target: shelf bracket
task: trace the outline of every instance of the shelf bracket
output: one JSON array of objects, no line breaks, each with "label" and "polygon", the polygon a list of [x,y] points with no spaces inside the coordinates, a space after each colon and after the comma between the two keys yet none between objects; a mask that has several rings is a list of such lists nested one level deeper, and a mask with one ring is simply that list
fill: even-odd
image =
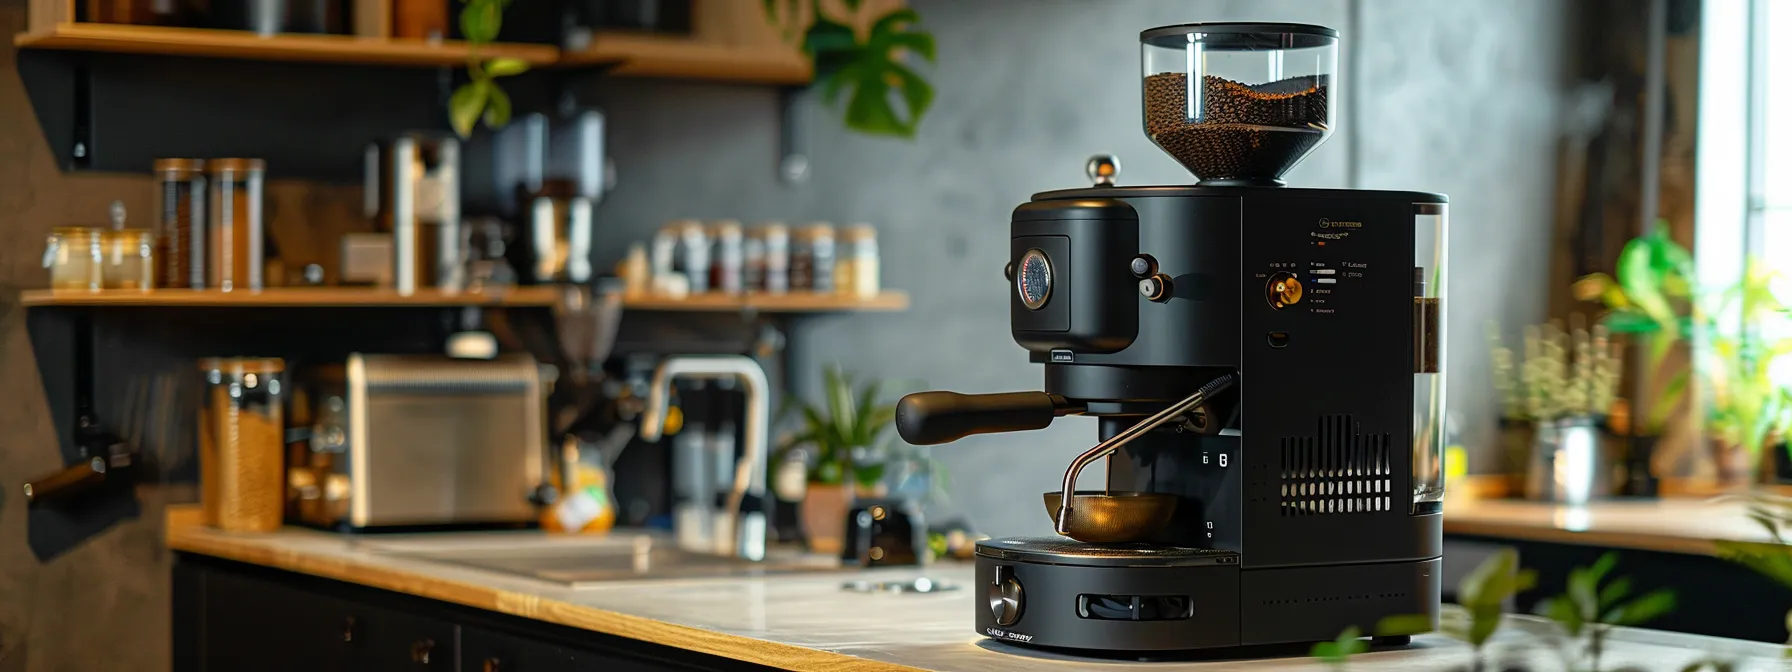
[{"label": "shelf bracket", "polygon": [[804,86],[784,88],[779,92],[780,118],[778,175],[781,181],[790,186],[798,186],[806,184],[811,174],[809,149],[808,116],[812,107],[813,87]]}]

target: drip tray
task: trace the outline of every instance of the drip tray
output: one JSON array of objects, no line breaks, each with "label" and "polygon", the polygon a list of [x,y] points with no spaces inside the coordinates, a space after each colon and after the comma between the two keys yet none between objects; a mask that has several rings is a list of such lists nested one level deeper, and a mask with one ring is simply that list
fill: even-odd
[{"label": "drip tray", "polygon": [[670,539],[647,535],[597,540],[592,543],[538,535],[531,538],[518,537],[505,544],[463,544],[450,547],[430,548],[420,544],[401,544],[374,549],[383,554],[465,567],[557,583],[575,588],[616,581],[630,581],[751,577],[798,572],[838,571],[842,565],[837,558],[794,551],[770,551],[766,560],[757,562],[678,549]]}]

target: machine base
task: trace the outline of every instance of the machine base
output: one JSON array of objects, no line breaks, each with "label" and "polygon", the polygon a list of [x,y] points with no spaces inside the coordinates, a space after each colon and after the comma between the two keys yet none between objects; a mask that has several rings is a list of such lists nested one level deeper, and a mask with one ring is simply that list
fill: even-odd
[{"label": "machine base", "polygon": [[1441,594],[1440,560],[1251,569],[1242,567],[1240,555],[1231,552],[1142,545],[1079,545],[1062,540],[1000,539],[979,543],[976,568],[978,604],[975,628],[980,635],[1016,645],[1116,652],[1163,652],[1332,640],[1350,625],[1371,633],[1381,619],[1390,615],[1426,614],[1435,626]]}]

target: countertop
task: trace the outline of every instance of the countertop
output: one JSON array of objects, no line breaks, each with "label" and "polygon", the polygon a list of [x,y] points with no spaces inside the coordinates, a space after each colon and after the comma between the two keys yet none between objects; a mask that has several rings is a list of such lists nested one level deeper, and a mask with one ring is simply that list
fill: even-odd
[{"label": "countertop", "polygon": [[1596,502],[1578,507],[1531,501],[1498,499],[1448,499],[1444,506],[1444,533],[1451,534],[1688,554],[1714,555],[1714,540],[1772,543],[1770,535],[1757,523],[1746,516],[1746,505],[1740,501],[1696,499],[1622,500]]},{"label": "countertop", "polygon": [[[1116,670],[1143,667],[1153,670],[1323,670],[1310,658],[1214,659],[1143,663],[1052,654],[989,641],[971,632],[976,593],[970,565],[942,563],[923,569],[889,569],[850,573],[789,574],[755,578],[620,581],[578,588],[506,574],[390,554],[393,543],[539,544],[576,543],[577,537],[551,537],[538,532],[466,533],[360,538],[292,528],[264,534],[227,533],[201,526],[196,506],[170,507],[166,541],[170,548],[358,584],[521,617],[787,669],[842,671],[877,670],[1000,670],[1019,669]],[[1646,669],[1674,669],[1712,649],[1759,660],[1758,669],[1772,669],[1778,646],[1642,630],[1616,632],[1608,659],[1613,668],[1625,663],[1646,664]],[[1408,648],[1372,652],[1352,659],[1352,670],[1438,670],[1468,660],[1467,647],[1438,635],[1425,635]],[[919,575],[962,586],[960,590],[931,594],[852,593],[840,590],[846,579],[908,579]]]}]

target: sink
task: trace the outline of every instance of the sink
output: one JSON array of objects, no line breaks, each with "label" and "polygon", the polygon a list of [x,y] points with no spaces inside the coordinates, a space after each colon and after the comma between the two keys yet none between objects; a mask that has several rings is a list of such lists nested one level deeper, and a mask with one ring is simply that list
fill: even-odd
[{"label": "sink", "polygon": [[771,552],[765,561],[757,562],[678,549],[670,538],[654,535],[621,535],[592,539],[550,536],[536,533],[497,535],[476,539],[441,540],[411,539],[400,541],[368,544],[370,549],[383,554],[460,566],[557,583],[573,587],[614,581],[746,577],[787,573],[840,570],[840,560],[827,556]]}]

